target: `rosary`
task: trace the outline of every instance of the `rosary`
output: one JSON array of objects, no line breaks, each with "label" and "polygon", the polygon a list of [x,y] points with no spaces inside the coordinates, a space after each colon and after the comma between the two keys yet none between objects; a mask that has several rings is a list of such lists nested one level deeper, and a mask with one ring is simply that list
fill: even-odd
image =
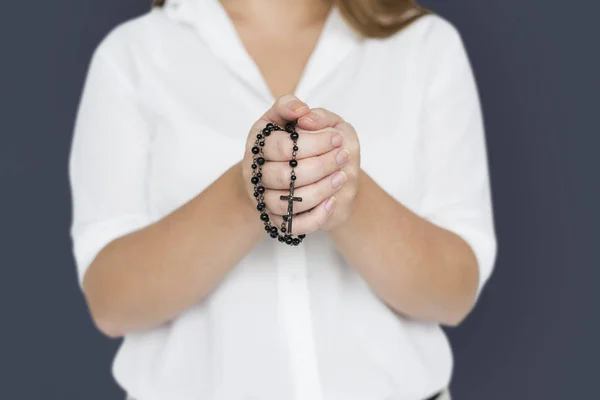
[{"label": "rosary", "polygon": [[[252,173],[251,182],[254,186],[254,196],[257,200],[257,209],[260,213],[260,218],[263,222],[265,226],[265,230],[273,239],[277,238],[279,242],[294,246],[298,246],[305,237],[304,233],[295,237],[291,236],[293,217],[293,210],[294,202],[301,202],[303,198],[294,196],[294,185],[296,178],[294,169],[298,164],[296,157],[298,149],[297,140],[299,136],[295,129],[296,127],[296,122],[288,122],[284,129],[276,124],[268,123],[264,129],[257,135],[254,145],[251,150],[253,154]],[[280,200],[288,202],[287,215],[283,215],[283,221],[280,228],[281,234],[276,226],[272,225],[269,216],[266,212],[266,206],[264,202],[264,196],[265,188],[261,185],[262,175],[262,167],[266,161],[264,157],[263,148],[265,144],[265,139],[274,131],[281,131],[284,130],[289,134],[293,144],[292,160],[288,161],[291,168],[292,167],[290,179],[289,192],[289,196],[280,196]]]}]

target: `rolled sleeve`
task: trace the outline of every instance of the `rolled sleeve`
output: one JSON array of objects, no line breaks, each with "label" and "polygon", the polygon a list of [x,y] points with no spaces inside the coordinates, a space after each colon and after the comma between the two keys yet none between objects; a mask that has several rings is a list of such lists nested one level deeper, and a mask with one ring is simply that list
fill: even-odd
[{"label": "rolled sleeve", "polygon": [[476,298],[477,300],[494,267],[497,249],[494,227],[483,119],[476,84],[469,60],[459,33],[449,22],[439,18],[431,29],[428,45],[428,67],[422,119],[421,154],[421,172],[422,197],[420,214],[431,222],[460,236],[473,250],[479,266],[479,281]]},{"label": "rolled sleeve", "polygon": [[131,79],[120,71],[119,64],[127,60],[111,45],[110,37],[102,42],[93,55],[88,71],[77,114],[69,162],[69,176],[72,198],[72,222],[70,231],[73,251],[80,286],[82,287],[85,273],[99,252],[113,240],[147,225],[151,222],[148,214],[146,192],[149,135],[145,121],[136,98],[136,91]]}]

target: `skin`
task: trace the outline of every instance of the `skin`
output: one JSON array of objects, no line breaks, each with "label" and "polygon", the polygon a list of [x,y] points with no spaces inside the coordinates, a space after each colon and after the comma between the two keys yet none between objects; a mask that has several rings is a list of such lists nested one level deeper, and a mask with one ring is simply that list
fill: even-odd
[{"label": "skin", "polygon": [[[361,275],[381,299],[400,315],[455,326],[470,312],[474,302],[478,279],[477,262],[471,249],[460,237],[417,216],[385,192],[360,167],[360,144],[354,128],[339,116],[325,109],[312,109],[289,93],[293,92],[321,31],[330,5],[316,0],[270,2],[265,0],[223,0],[223,4],[234,24],[242,41],[257,64],[277,101],[250,129],[242,159],[196,197],[151,225],[114,240],[102,249],[87,271],[83,281],[84,293],[93,319],[99,330],[109,337],[119,337],[131,332],[151,328],[169,321],[210,294],[231,269],[267,235],[258,220],[251,178],[251,149],[257,132],[270,121],[284,126],[286,121],[298,119],[299,145],[296,192],[304,201],[294,204],[294,234],[309,233],[319,230],[327,232],[338,250]],[[288,204],[278,197],[288,194],[290,149],[288,136],[282,132],[273,132],[264,148],[266,163],[263,167],[265,202],[273,223],[278,227]],[[272,21],[286,20],[285,24],[264,25],[265,18]],[[280,63],[274,67],[270,62],[276,56]]]},{"label": "skin", "polygon": [[[360,145],[354,128],[339,116],[324,109],[313,109],[309,115],[299,120],[299,125],[310,130],[333,129],[343,137],[343,146],[351,155],[350,159],[342,168],[348,179],[335,195],[337,205],[329,218],[320,228],[330,234],[337,249],[361,275],[377,295],[395,311],[402,316],[455,326],[463,320],[473,307],[479,278],[477,261],[471,247],[459,236],[435,225],[413,213],[386,192],[360,168]],[[301,216],[293,221],[302,220]]]}]

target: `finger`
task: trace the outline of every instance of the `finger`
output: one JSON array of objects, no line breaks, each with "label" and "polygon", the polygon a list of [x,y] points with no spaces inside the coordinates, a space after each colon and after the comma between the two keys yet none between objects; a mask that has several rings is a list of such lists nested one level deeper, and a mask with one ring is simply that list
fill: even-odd
[{"label": "finger", "polygon": [[[297,161],[297,165],[294,169],[296,178],[295,183],[296,188],[314,183],[338,170],[347,163],[350,157],[349,151],[342,148],[338,148],[321,155],[307,158]],[[270,189],[288,189],[290,184],[291,168],[288,162],[284,162],[268,161],[262,167],[262,173],[261,182],[264,187]]]},{"label": "finger", "polygon": [[292,159],[292,154],[295,148],[297,148],[296,156],[297,160],[320,155],[341,146],[343,141],[342,136],[338,133],[332,130],[315,133],[299,133],[296,147],[290,136],[290,134],[284,131],[273,131],[268,138],[261,139],[265,143],[263,147],[263,156],[266,160],[273,161],[288,161]]},{"label": "finger", "polygon": [[313,108],[307,113],[298,119],[298,125],[300,128],[313,131],[323,129],[329,127],[334,127],[344,121],[340,116],[326,109],[322,108]]},{"label": "finger", "polygon": [[[303,199],[294,203],[293,208],[294,213],[300,213],[309,210],[313,208],[331,196],[340,189],[347,180],[347,175],[342,171],[338,171],[330,175],[313,184],[301,187],[295,190],[294,196]],[[288,212],[288,200],[281,200],[281,196],[289,196],[289,190],[266,190],[264,194],[264,202],[269,213],[279,215],[286,215]]]},{"label": "finger", "polygon": [[296,97],[292,95],[287,94],[279,97],[272,106],[259,120],[255,125],[254,130],[262,130],[267,123],[275,123],[283,128],[287,122],[294,121],[306,114],[310,111],[307,105]]},{"label": "finger", "polygon": [[[326,223],[333,211],[338,200],[333,196],[331,196],[309,211],[293,215],[292,222],[292,232],[286,232],[293,235],[308,234],[316,231]],[[281,226],[283,220],[282,216],[277,215],[273,215],[272,222],[275,226]]]}]

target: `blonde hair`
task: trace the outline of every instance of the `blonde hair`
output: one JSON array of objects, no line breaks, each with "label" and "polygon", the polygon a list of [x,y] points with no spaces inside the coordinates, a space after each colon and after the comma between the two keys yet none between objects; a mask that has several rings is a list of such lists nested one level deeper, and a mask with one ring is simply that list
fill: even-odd
[{"label": "blonde hair", "polygon": [[[366,37],[377,38],[384,38],[392,35],[422,16],[432,13],[431,11],[421,7],[412,0],[334,0],[334,5],[339,7],[341,13],[348,22],[351,25],[359,32]],[[160,7],[164,5],[167,0],[154,0],[153,6]]]}]

